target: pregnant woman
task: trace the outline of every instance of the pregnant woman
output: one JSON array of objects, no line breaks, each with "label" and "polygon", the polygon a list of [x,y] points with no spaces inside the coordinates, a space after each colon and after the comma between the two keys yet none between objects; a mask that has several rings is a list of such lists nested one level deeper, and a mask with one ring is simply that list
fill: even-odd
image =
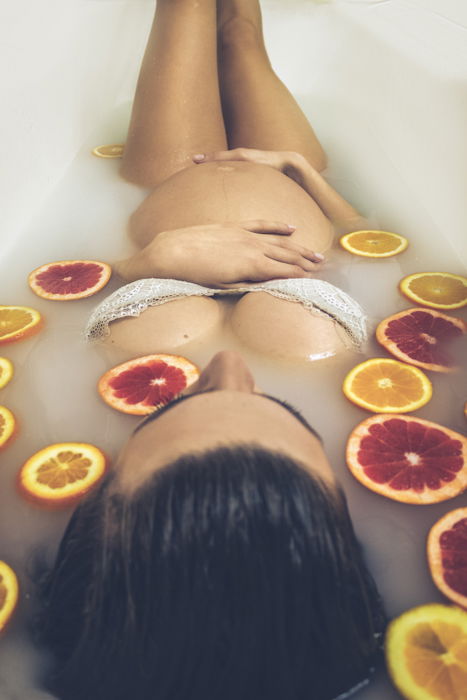
[{"label": "pregnant woman", "polygon": [[[218,351],[187,393],[145,419],[130,437],[113,469],[75,511],[60,544],[55,564],[41,579],[42,608],[36,622],[37,640],[52,653],[45,686],[61,700],[331,700],[364,686],[380,658],[386,614],[354,533],[344,494],[334,476],[318,435],[295,408],[257,391],[250,371],[236,352]],[[89,335],[138,353],[171,350],[208,333],[213,325],[229,322],[249,345],[271,347],[275,324],[287,330],[288,351],[317,352],[336,352],[349,341],[358,343],[362,332],[357,305],[336,289],[312,285],[320,254],[331,244],[332,222],[353,222],[359,214],[328,187],[317,171],[324,166],[324,154],[299,108],[271,70],[262,39],[260,11],[256,0],[222,0],[216,9],[216,0],[158,0],[155,20],[143,64],[123,166],[124,176],[153,190],[132,218],[131,233],[144,248],[117,268],[131,282],[96,309],[88,327]],[[227,320],[216,292],[248,288]],[[220,93],[216,53],[218,37]]]}]

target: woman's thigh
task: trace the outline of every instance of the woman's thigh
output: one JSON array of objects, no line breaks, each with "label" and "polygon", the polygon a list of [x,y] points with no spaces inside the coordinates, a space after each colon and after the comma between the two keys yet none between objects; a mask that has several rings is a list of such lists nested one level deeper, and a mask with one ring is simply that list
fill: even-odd
[{"label": "woman's thigh", "polygon": [[314,314],[306,309],[299,303],[277,298],[265,292],[247,293],[238,301],[230,318],[231,329],[243,344],[260,353],[293,360],[311,360],[331,356],[347,349],[345,331],[336,322],[321,315]]}]

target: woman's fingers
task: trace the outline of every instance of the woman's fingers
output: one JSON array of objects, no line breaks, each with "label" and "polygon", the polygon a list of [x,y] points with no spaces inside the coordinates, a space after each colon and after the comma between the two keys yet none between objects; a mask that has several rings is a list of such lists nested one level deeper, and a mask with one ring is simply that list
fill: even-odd
[{"label": "woman's fingers", "polygon": [[299,253],[285,248],[273,247],[264,253],[265,257],[271,260],[301,267],[305,272],[312,272],[319,269],[319,263],[314,262],[304,257]]},{"label": "woman's fingers", "polygon": [[268,253],[270,253],[272,248],[275,250],[286,249],[293,252],[314,263],[318,264],[324,262],[324,257],[321,253],[317,253],[303,246],[294,243],[292,240],[279,238],[278,240],[275,236],[265,236],[259,240],[268,244]]},{"label": "woman's fingers", "polygon": [[294,225],[281,222],[264,220],[265,219],[258,219],[256,220],[252,220],[240,222],[237,225],[242,228],[253,233],[270,234],[289,235],[297,229]]}]

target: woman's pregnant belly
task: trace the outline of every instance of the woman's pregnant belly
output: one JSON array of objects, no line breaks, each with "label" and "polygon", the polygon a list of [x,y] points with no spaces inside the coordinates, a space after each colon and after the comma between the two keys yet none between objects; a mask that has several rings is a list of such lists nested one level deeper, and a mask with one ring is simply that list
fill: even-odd
[{"label": "woman's pregnant belly", "polygon": [[297,230],[292,234],[293,240],[318,252],[323,252],[331,245],[333,234],[332,226],[315,201],[294,181],[282,173],[270,167],[256,164],[236,161],[196,165],[180,171],[165,181],[146,198],[130,219],[130,234],[135,242],[144,248],[158,232],[202,224],[246,221],[254,219],[263,219],[295,225]]}]

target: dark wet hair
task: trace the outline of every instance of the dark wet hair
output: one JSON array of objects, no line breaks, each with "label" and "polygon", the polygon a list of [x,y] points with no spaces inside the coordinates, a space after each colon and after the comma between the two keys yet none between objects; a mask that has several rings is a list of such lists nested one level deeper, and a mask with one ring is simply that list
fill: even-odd
[{"label": "dark wet hair", "polygon": [[357,543],[342,490],[329,486],[284,455],[249,446],[217,449],[184,457],[156,472],[130,497],[115,491],[112,474],[77,508],[62,539],[53,568],[43,577],[41,588],[42,609],[35,626],[36,640],[52,652],[53,663],[44,685],[62,700],[308,700],[330,700],[365,680],[380,657],[382,633],[386,623],[382,604]]}]

